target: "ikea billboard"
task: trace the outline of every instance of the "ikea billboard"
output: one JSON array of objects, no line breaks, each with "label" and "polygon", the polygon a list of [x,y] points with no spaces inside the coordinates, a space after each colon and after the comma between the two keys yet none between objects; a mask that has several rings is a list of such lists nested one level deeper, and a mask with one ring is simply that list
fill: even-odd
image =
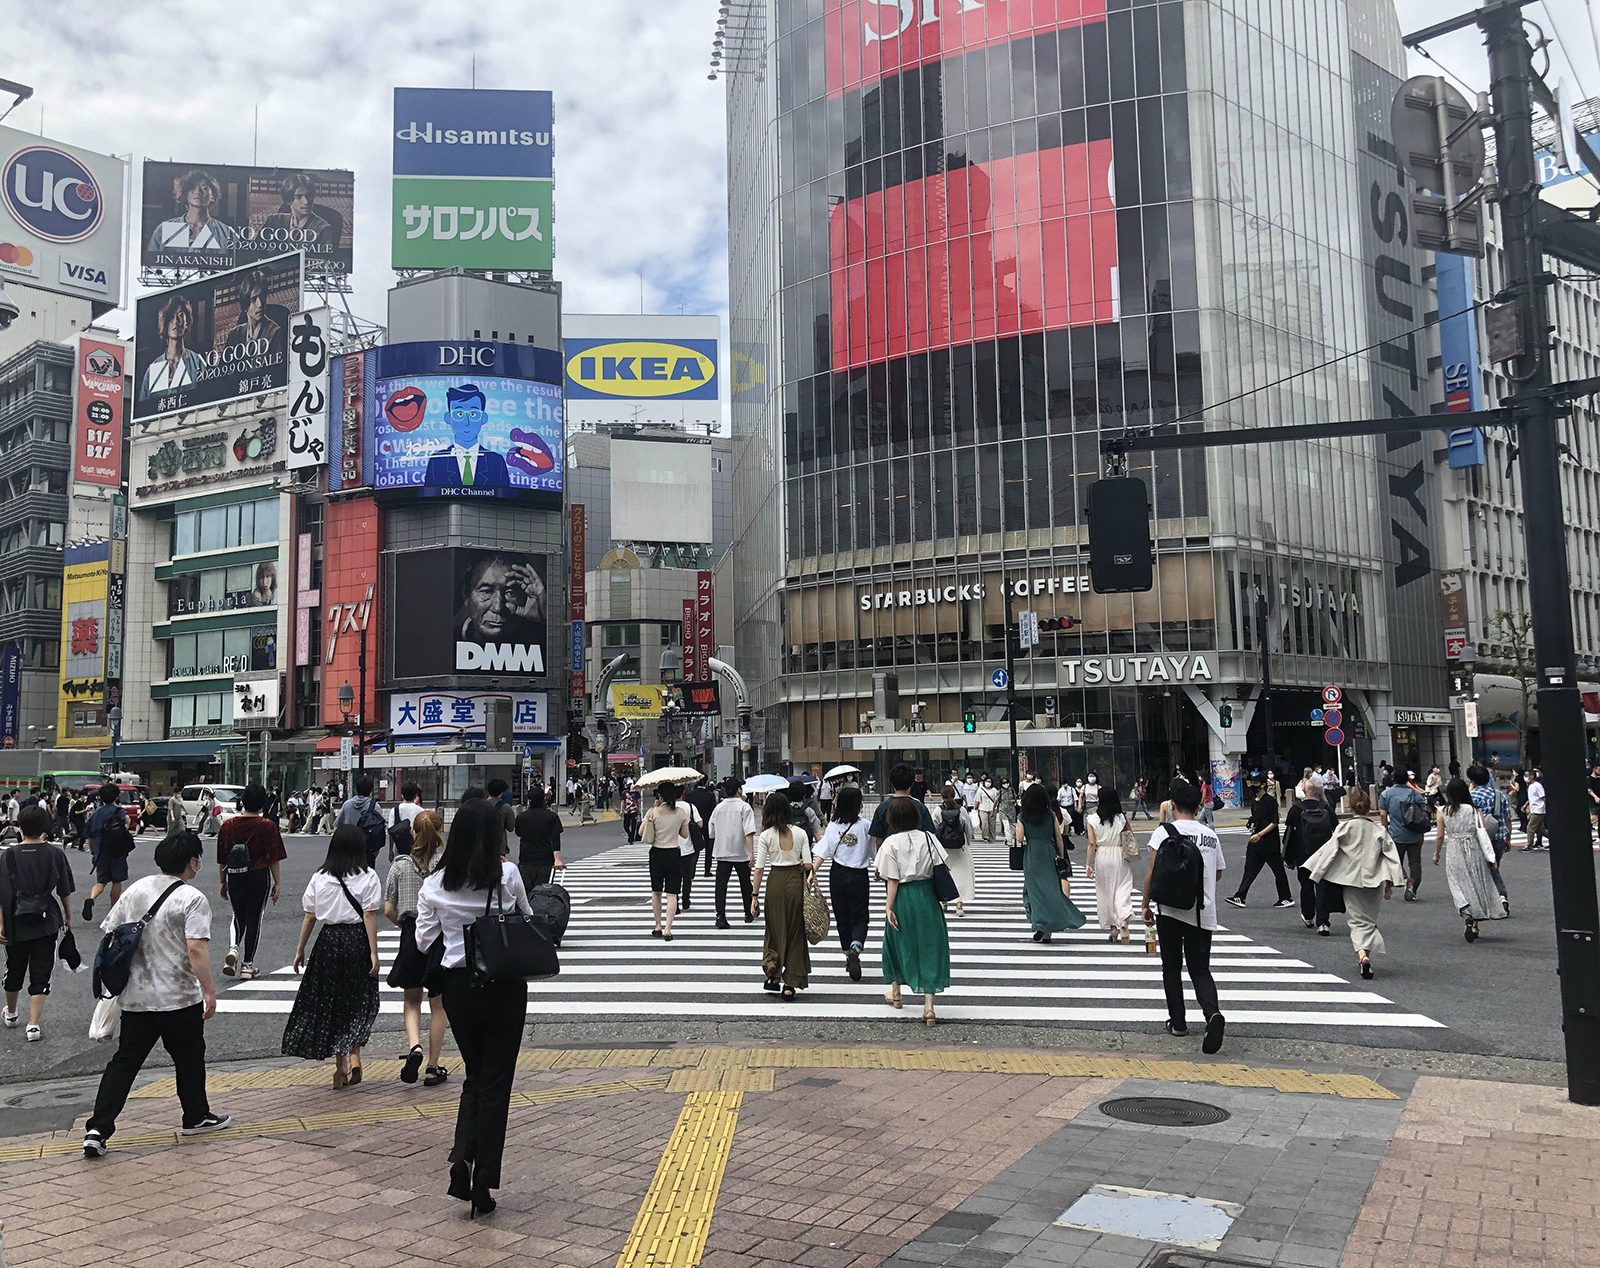
[{"label": "ikea billboard", "polygon": [[563,355],[568,418],[582,424],[628,423],[708,426],[716,430],[721,424],[720,320],[717,316],[568,314],[563,320]]}]

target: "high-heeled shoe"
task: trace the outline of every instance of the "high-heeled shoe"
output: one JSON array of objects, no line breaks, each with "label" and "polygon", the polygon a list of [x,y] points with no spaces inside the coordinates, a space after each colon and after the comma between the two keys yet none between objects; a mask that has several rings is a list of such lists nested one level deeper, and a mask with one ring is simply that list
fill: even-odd
[{"label": "high-heeled shoe", "polygon": [[480,1215],[489,1215],[497,1208],[497,1202],[486,1189],[473,1188],[470,1198],[471,1205],[468,1218],[475,1218]]},{"label": "high-heeled shoe", "polygon": [[471,1167],[469,1163],[462,1161],[451,1165],[447,1195],[458,1200],[468,1201],[472,1200]]}]

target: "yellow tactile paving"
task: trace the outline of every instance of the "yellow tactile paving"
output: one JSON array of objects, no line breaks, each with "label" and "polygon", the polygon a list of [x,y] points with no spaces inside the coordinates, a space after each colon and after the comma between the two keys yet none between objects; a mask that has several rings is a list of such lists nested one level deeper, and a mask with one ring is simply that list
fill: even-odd
[{"label": "yellow tactile paving", "polygon": [[[113,1151],[298,1134],[308,1132],[453,1116],[457,1111],[459,1097],[393,1106],[378,1106],[300,1118],[288,1118],[237,1124],[223,1131],[200,1137],[184,1137],[175,1131],[120,1133],[108,1145]],[[666,1090],[672,1076],[661,1074],[631,1079],[513,1093],[510,1102],[513,1108],[544,1105],[637,1092]],[[58,1140],[0,1149],[0,1163],[36,1160],[78,1153],[82,1140]]]},{"label": "yellow tactile paving", "polygon": [[[1365,1075],[1316,1073],[1298,1069],[1130,1057],[999,1051],[960,1051],[934,1048],[844,1047],[807,1047],[529,1049],[519,1054],[518,1069],[523,1072],[636,1068],[690,1070],[861,1069],[1119,1079],[1136,1078],[1169,1082],[1190,1082],[1336,1096],[1348,1099],[1398,1099]],[[212,1074],[207,1083],[211,1093],[320,1085],[331,1080],[330,1067],[298,1065],[257,1072]],[[397,1059],[367,1062],[365,1079],[380,1082],[396,1079],[401,1064]],[[174,1081],[166,1077],[134,1091],[133,1097],[168,1097],[175,1094]],[[705,1088],[732,1086],[717,1082]],[[743,1090],[764,1090],[742,1084]]]},{"label": "yellow tactile paving", "polygon": [[742,1093],[735,1091],[697,1091],[690,1094],[671,1137],[661,1157],[655,1177],[640,1208],[628,1240],[617,1260],[617,1268],[689,1268],[700,1263],[737,1124]]}]

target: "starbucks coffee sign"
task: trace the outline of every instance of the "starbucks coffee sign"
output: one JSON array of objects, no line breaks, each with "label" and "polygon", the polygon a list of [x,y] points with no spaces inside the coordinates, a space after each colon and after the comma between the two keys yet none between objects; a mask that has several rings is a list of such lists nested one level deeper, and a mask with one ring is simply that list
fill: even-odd
[{"label": "starbucks coffee sign", "polygon": [[1191,653],[1187,654],[1147,654],[1063,659],[1058,686],[1075,687],[1208,684],[1217,681],[1218,664],[1214,653]]},{"label": "starbucks coffee sign", "polygon": [[921,606],[927,604],[954,603],[985,599],[991,588],[1008,587],[1016,598],[1024,598],[1091,593],[1088,575],[1070,572],[1062,574],[1029,578],[994,578],[964,581],[958,578],[938,578],[920,579],[903,587],[867,587],[858,595],[858,604],[862,611]]}]

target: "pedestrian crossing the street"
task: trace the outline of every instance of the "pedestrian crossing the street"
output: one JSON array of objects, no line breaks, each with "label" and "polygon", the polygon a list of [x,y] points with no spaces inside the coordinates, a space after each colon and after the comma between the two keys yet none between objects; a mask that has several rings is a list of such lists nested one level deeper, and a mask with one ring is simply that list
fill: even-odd
[{"label": "pedestrian crossing the street", "polygon": [[[563,878],[572,900],[571,920],[560,950],[561,975],[530,986],[529,1021],[641,1018],[728,1020],[823,1019],[892,1022],[921,1016],[912,997],[902,1013],[887,1007],[878,970],[884,889],[875,882],[871,934],[862,956],[864,980],[852,983],[835,933],[811,949],[811,985],[790,1003],[762,989],[762,924],[741,919],[737,878],[730,878],[730,930],[715,929],[714,879],[696,875],[690,910],[676,918],[672,943],[653,937],[645,846],[622,846],[568,867]],[[1009,871],[1003,844],[974,844],[976,895],[963,917],[950,910],[951,986],[937,1001],[941,1019],[991,1023],[1103,1025],[1162,1022],[1166,1017],[1159,958],[1146,952],[1136,904],[1130,943],[1111,942],[1097,924],[1094,885],[1079,872],[1072,882],[1072,899],[1089,919],[1082,930],[1056,934],[1051,945],[1034,943],[1023,912],[1020,874]],[[1442,1024],[1224,926],[1213,940],[1212,967],[1229,1024],[1340,1029],[1438,1028]],[[298,981],[290,965],[225,989],[217,1005],[223,1013],[289,1013]],[[384,975],[398,947],[398,931],[383,928],[378,935]],[[384,985],[380,993],[383,1014],[401,1012],[401,992]]]}]

